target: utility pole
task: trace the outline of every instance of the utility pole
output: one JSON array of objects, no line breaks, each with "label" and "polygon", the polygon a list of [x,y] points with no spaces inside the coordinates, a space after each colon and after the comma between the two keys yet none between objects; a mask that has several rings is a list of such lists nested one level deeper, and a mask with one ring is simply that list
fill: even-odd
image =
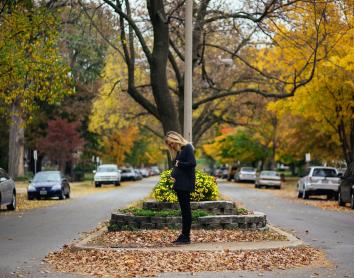
[{"label": "utility pole", "polygon": [[193,0],[186,0],[185,24],[185,64],[184,87],[184,136],[188,141],[192,142],[192,41],[193,19]]}]

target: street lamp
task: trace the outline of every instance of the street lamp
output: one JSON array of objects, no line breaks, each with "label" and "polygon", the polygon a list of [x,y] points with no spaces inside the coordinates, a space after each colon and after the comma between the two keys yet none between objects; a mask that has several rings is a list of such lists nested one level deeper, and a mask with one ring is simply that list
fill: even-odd
[{"label": "street lamp", "polygon": [[188,141],[192,142],[192,36],[193,22],[192,24],[193,16],[193,0],[186,0],[185,33],[185,65],[184,88],[184,136]]}]

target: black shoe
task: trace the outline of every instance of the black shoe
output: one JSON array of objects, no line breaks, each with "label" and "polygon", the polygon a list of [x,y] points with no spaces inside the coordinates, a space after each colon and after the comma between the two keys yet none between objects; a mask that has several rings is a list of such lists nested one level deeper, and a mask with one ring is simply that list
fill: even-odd
[{"label": "black shoe", "polygon": [[190,244],[190,238],[182,234],[176,239],[176,240],[171,243],[175,244]]}]

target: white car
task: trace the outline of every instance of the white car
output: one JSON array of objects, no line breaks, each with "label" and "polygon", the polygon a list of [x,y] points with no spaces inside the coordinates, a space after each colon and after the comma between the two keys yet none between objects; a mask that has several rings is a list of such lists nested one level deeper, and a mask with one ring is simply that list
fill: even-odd
[{"label": "white car", "polygon": [[97,171],[93,171],[95,175],[94,176],[94,182],[96,187],[101,187],[102,184],[113,184],[116,186],[120,185],[121,179],[121,173],[116,164],[104,164],[100,165],[97,169]]},{"label": "white car", "polygon": [[338,174],[337,169],[332,167],[327,167],[318,166],[314,167],[310,167],[307,171],[304,177],[299,180],[297,185],[298,189],[298,198],[308,199],[312,195],[327,195],[327,198],[333,198],[331,197],[337,198],[340,181]]},{"label": "white car", "polygon": [[282,184],[281,178],[279,174],[275,171],[261,171],[260,175],[259,176],[256,181],[255,186],[257,188],[259,188],[263,186],[266,187],[274,187],[280,189]]},{"label": "white car", "polygon": [[249,182],[255,182],[256,180],[256,169],[255,169],[251,167],[243,167],[239,170],[241,171],[236,172],[235,177],[236,178],[234,178],[236,182],[248,181]]}]

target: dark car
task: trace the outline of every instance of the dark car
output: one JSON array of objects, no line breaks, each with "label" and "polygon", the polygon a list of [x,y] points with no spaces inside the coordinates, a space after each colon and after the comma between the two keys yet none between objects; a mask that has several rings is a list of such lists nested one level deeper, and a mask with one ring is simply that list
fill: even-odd
[{"label": "dark car", "polygon": [[14,181],[12,180],[4,170],[0,168],[0,206],[2,205],[6,205],[8,210],[15,210],[16,208],[16,190]]},{"label": "dark car", "polygon": [[339,206],[345,206],[346,203],[350,203],[350,207],[354,210],[354,175],[346,173],[342,178],[341,176],[341,181],[339,186],[338,195],[338,202]]},{"label": "dark car", "polygon": [[32,182],[29,184],[27,192],[28,200],[38,199],[45,198],[57,197],[61,200],[66,198],[70,198],[70,186],[68,180],[58,171],[41,171],[36,174]]},{"label": "dark car", "polygon": [[132,168],[124,168],[122,169],[121,170],[121,180],[124,181],[134,181],[138,180],[138,176],[134,169]]}]

